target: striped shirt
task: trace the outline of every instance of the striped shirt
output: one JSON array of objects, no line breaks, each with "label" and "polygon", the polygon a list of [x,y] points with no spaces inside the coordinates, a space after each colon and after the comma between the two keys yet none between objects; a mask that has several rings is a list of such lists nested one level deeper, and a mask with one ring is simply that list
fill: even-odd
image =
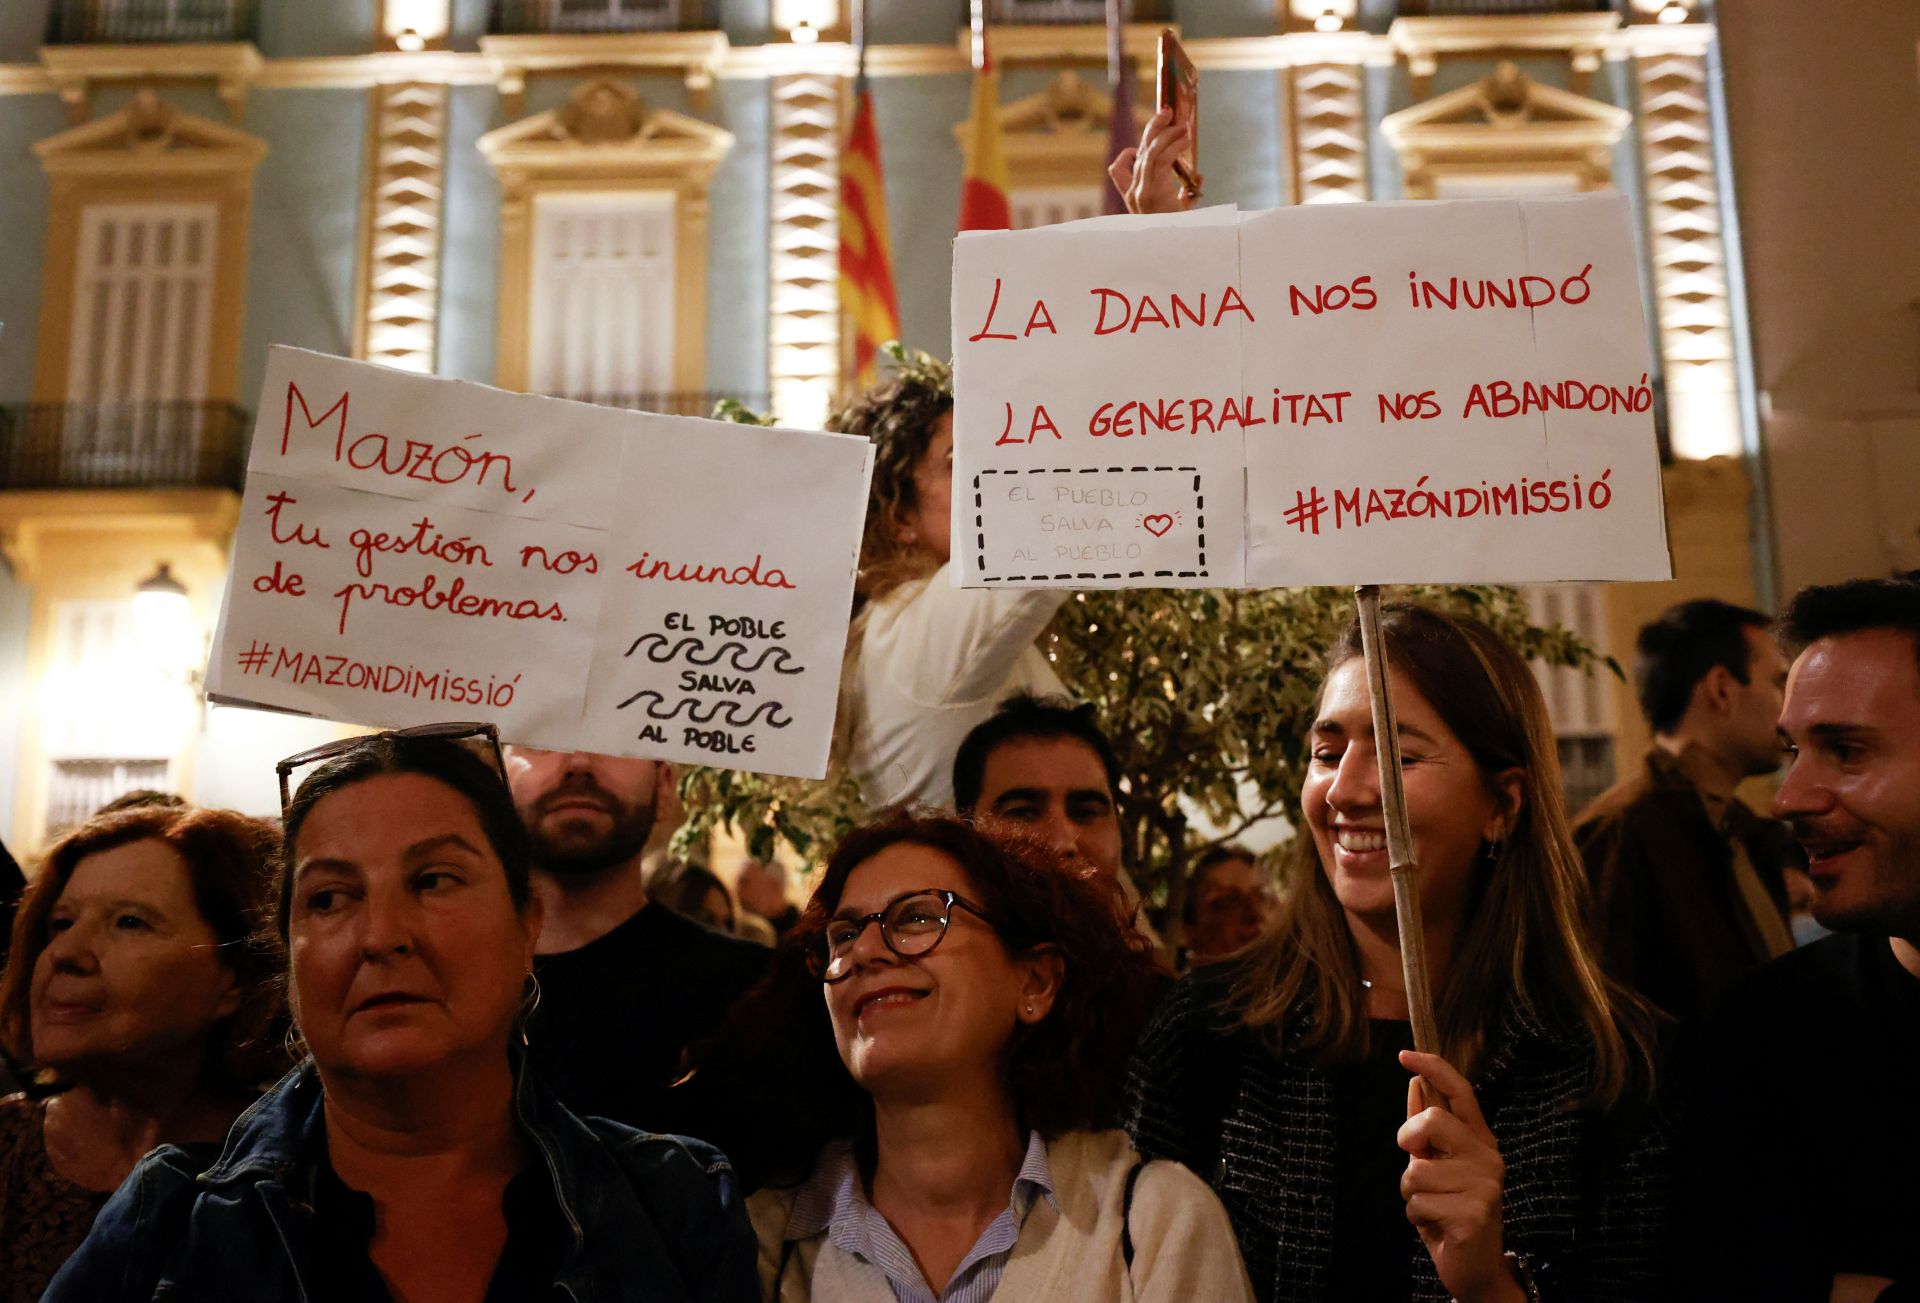
[{"label": "striped shirt", "polygon": [[788,1241],[806,1240],[825,1231],[832,1244],[883,1273],[898,1303],[987,1303],[995,1292],[1026,1217],[1040,1195],[1057,1207],[1045,1143],[1037,1132],[1030,1132],[1026,1152],[1010,1193],[1009,1206],[982,1233],[942,1290],[929,1288],[910,1250],[887,1220],[869,1203],[851,1147],[843,1143],[827,1148],[813,1174],[796,1195],[784,1234]]}]

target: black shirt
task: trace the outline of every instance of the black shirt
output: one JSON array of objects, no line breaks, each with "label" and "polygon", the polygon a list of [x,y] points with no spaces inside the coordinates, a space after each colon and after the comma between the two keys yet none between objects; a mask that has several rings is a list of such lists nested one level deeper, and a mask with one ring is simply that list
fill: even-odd
[{"label": "black shirt", "polygon": [[1885,936],[1848,935],[1827,938],[1768,964],[1732,990],[1690,1049],[1687,1202],[1691,1227],[1679,1240],[1698,1297],[1739,1298],[1745,1303],[1827,1299],[1835,1273],[1886,1276],[1912,1288],[1920,1279],[1920,1029],[1920,981],[1900,966]]},{"label": "black shirt", "polygon": [[1397,1144],[1397,1131],[1405,1121],[1408,1085],[1412,1075],[1396,1061],[1398,1052],[1415,1048],[1409,1021],[1372,1020],[1368,1054],[1363,1062],[1332,1070],[1333,1088],[1335,1163],[1332,1251],[1327,1298],[1347,1303],[1404,1303],[1411,1295],[1410,1256],[1419,1246],[1399,1188],[1409,1157]]},{"label": "black shirt", "polygon": [[528,1027],[530,1062],[540,1077],[576,1115],[605,1117],[646,1131],[690,1135],[726,1148],[722,1133],[732,1102],[704,1099],[699,1088],[668,1089],[682,1073],[682,1056],[690,1045],[715,1031],[730,1004],[762,975],[772,955],[766,948],[712,931],[651,901],[628,920],[592,942],[570,951],[536,956],[535,971],[542,994]]},{"label": "black shirt", "polygon": [[[376,1207],[372,1197],[345,1184],[324,1158],[315,1173],[313,1254],[308,1266],[313,1298],[331,1303],[391,1303],[391,1294],[368,1253],[376,1228]],[[484,1303],[523,1303],[549,1297],[566,1247],[568,1231],[546,1171],[531,1166],[511,1179],[501,1198],[508,1236],[488,1285]]]}]

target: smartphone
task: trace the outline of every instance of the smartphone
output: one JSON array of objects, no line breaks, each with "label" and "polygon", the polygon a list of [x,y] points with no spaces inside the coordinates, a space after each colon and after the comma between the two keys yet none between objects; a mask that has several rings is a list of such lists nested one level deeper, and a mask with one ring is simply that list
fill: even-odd
[{"label": "smartphone", "polygon": [[1163,29],[1158,40],[1157,110],[1171,109],[1171,122],[1188,124],[1190,132],[1187,145],[1173,163],[1173,169],[1186,188],[1195,196],[1200,195],[1203,178],[1197,167],[1198,121],[1198,80],[1196,68],[1172,29]]}]

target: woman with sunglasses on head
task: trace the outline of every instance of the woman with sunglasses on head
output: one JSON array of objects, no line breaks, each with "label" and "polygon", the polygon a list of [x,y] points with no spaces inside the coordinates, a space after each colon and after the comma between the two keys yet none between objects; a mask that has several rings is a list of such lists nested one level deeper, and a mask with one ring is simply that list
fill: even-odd
[{"label": "woman with sunglasses on head", "polygon": [[[54,1303],[148,1299],[170,1290],[191,1298],[492,1303],[556,1296],[601,1300],[745,1300],[754,1297],[752,1241],[726,1160],[703,1145],[573,1116],[524,1071],[520,1045],[540,907],[530,894],[528,841],[510,800],[491,726],[442,726],[347,741],[281,762],[283,800],[292,768],[320,760],[285,806],[286,843],[276,918],[296,1026],[310,1056],[240,1120],[211,1168],[164,1149],[138,1166],[45,1296]],[[459,740],[483,742],[486,760]]]},{"label": "woman with sunglasses on head", "polygon": [[1129,1078],[1129,1128],[1143,1153],[1177,1159],[1205,1174],[1227,1204],[1261,1303],[1651,1299],[1658,1294],[1670,1177],[1666,1132],[1652,1100],[1652,1030],[1645,1006],[1604,979],[1582,922],[1586,882],[1563,809],[1555,740],[1537,684],[1521,656],[1484,623],[1413,606],[1387,606],[1382,618],[1438,1032],[1437,1053],[1412,1053],[1366,672],[1356,625],[1334,647],[1319,694],[1302,799],[1305,828],[1286,871],[1285,893],[1260,940],[1223,963],[1200,966],[1176,986],[1144,1035]]},{"label": "woman with sunglasses on head", "polygon": [[770,1079],[767,1148],[783,1172],[748,1203],[760,1238],[761,1283],[770,1301],[848,1303],[1125,1299],[1234,1303],[1251,1297],[1222,1207],[1195,1175],[1172,1163],[1142,1163],[1114,1122],[1126,1049],[1166,980],[1110,880],[1072,875],[1036,847],[999,843],[958,819],[900,814],[856,830],[838,848],[771,976],[738,1006],[704,1071],[761,1073]]},{"label": "woman with sunglasses on head", "polygon": [[19,906],[10,961],[0,979],[0,1044],[24,1068],[30,1089],[0,1101],[0,1303],[37,1299],[63,1261],[81,1244],[102,1205],[147,1152],[162,1144],[194,1146],[207,1162],[232,1122],[286,1066],[277,963],[249,943],[268,901],[277,834],[270,824],[229,811],[149,807],[95,817],[52,843]]}]

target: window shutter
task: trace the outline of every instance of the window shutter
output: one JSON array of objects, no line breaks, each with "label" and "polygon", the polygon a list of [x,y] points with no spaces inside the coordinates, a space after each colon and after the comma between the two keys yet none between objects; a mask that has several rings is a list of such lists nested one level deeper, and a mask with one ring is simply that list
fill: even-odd
[{"label": "window shutter", "polygon": [[76,317],[69,362],[69,400],[78,403],[150,402],[205,399],[218,216],[214,204],[98,204],[83,209],[74,301]]},{"label": "window shutter", "polygon": [[533,391],[622,406],[638,396],[665,394],[674,389],[675,201],[670,194],[545,195],[536,200],[529,375]]}]

